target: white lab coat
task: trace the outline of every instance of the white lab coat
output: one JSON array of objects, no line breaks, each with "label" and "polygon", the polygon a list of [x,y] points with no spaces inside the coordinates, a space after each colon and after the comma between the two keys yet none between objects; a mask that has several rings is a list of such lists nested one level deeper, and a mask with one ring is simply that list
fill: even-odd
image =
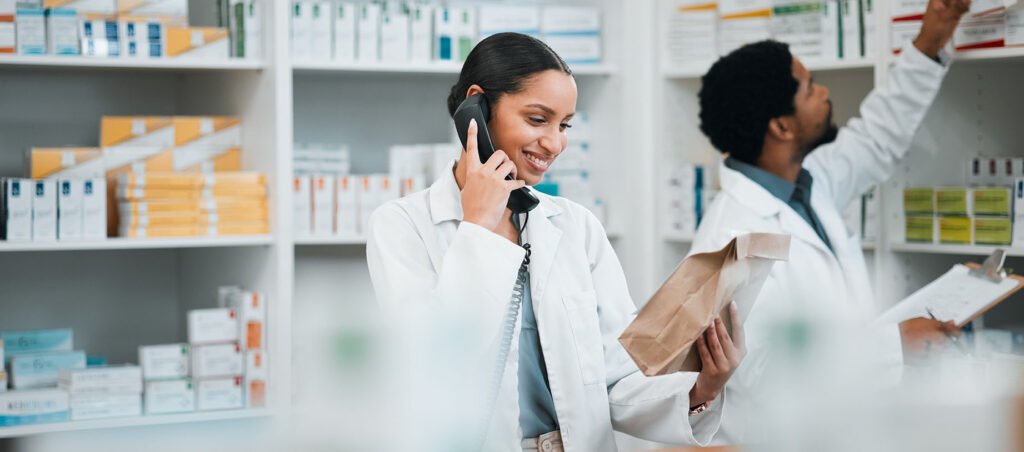
[{"label": "white lab coat", "polygon": [[880,309],[874,299],[858,231],[848,231],[841,216],[846,206],[873,186],[888,179],[895,166],[906,153],[930,105],[938,93],[946,68],[927,57],[909,45],[891,71],[888,85],[874,90],[862,103],[859,118],[852,119],[833,142],[814,151],[803,164],[813,177],[811,203],[833,247],[834,255],[808,223],[786,204],[752,180],[722,164],[720,168],[721,191],[709,207],[696,234],[691,254],[720,249],[736,236],[753,231],[792,234],[789,262],[777,262],[745,322],[748,354],[727,385],[730,397],[717,443],[733,443],[760,440],[743,435],[758,420],[741,418],[763,395],[757,393],[768,358],[766,348],[771,322],[792,309],[809,309],[838,321],[854,319],[868,328],[865,346],[874,346],[882,369],[888,370],[883,380],[891,381],[899,378],[902,361],[901,340],[897,324],[881,325],[873,323]]},{"label": "white lab coat", "polygon": [[[541,204],[530,213],[523,239],[532,246],[530,270],[531,292],[550,384],[565,451],[607,451],[616,449],[612,429],[653,441],[680,444],[707,444],[718,430],[724,403],[716,403],[706,412],[690,418],[688,393],[696,380],[695,372],[648,378],[642,374],[618,342],[618,337],[635,316],[636,308],[630,297],[622,268],[601,224],[592,213],[572,201],[535,192]],[[378,300],[386,308],[407,309],[411,304],[432,303],[430,309],[452,315],[472,313],[482,326],[477,340],[483,344],[497,344],[525,249],[478,225],[462,221],[461,195],[452,171],[448,170],[429,189],[383,205],[371,216],[367,250],[368,264]],[[519,332],[522,313],[520,309],[494,412],[483,451],[521,451],[517,382]],[[483,365],[494,364],[486,358]]]}]

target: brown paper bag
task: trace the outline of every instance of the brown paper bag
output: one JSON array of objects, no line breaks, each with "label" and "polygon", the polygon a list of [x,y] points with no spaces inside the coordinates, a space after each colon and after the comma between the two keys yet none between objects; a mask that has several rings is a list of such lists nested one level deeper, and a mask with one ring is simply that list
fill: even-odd
[{"label": "brown paper bag", "polygon": [[790,236],[782,234],[752,233],[735,238],[720,251],[693,255],[683,261],[642,309],[632,323],[624,330],[619,340],[644,374],[648,376],[663,375],[681,371],[699,371],[702,365],[694,344],[718,313],[731,334],[731,323],[727,308],[730,301],[735,301],[741,318],[745,320],[775,260],[788,260]]}]

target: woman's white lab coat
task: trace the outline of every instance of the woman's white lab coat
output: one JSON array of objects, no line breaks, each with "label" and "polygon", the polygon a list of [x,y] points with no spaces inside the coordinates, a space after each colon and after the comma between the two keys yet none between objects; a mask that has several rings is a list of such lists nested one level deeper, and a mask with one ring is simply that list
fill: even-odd
[{"label": "woman's white lab coat", "polygon": [[[653,441],[682,444],[707,444],[718,429],[723,403],[716,403],[706,412],[690,418],[688,394],[696,379],[695,372],[651,378],[642,375],[617,340],[637,311],[629,295],[622,268],[601,224],[588,210],[568,200],[533,191],[542,202],[530,213],[523,240],[532,246],[530,269],[531,291],[552,395],[565,451],[615,451],[613,429]],[[525,250],[495,233],[463,220],[460,192],[450,167],[429,189],[383,205],[371,216],[367,251],[368,263],[377,298],[385,308],[406,309],[415,304],[430,303],[429,309],[443,315],[472,316],[481,326],[476,340],[482,344],[498,344],[505,325],[512,291]],[[521,450],[517,385],[520,309],[500,385],[500,389],[483,450],[496,451]],[[483,360],[484,365],[493,365],[492,360]]]},{"label": "woman's white lab coat", "polygon": [[[766,349],[772,322],[793,309],[814,309],[816,314],[836,319],[853,319],[869,326],[878,313],[860,243],[859,231],[848,231],[840,213],[870,188],[887,180],[896,165],[909,149],[915,134],[940,87],[946,68],[921,53],[910,44],[891,72],[888,85],[873,91],[861,105],[860,116],[841,129],[836,141],[814,151],[803,164],[813,177],[811,203],[833,247],[831,252],[806,221],[785,203],[748,178],[724,165],[720,165],[721,191],[711,205],[698,230],[691,254],[720,249],[735,236],[751,232],[766,232],[792,234],[789,262],[777,262],[745,322],[747,356],[727,385],[729,401],[716,444],[757,440],[743,435],[758,420],[739,417],[751,407],[751,399],[761,397],[757,392],[768,358]],[[874,344],[881,369],[891,372],[883,378],[890,381],[899,378],[902,360],[901,338],[897,325],[872,325],[864,335],[866,347]]]}]

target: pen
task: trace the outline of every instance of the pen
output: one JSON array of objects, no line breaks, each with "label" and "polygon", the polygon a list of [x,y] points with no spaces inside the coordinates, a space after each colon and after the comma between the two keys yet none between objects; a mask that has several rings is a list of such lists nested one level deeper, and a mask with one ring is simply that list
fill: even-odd
[{"label": "pen", "polygon": [[[960,342],[959,338],[949,333],[944,331],[944,335],[955,345],[958,350],[966,356],[970,356],[970,353],[964,348],[964,344]],[[926,307],[926,311],[932,320],[939,321],[933,313],[930,308]]]}]

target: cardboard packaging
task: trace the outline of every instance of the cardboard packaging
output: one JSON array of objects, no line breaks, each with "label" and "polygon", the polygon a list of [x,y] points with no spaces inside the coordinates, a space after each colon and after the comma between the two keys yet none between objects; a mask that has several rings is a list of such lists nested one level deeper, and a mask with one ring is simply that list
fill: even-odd
[{"label": "cardboard packaging", "polygon": [[775,261],[789,260],[790,235],[755,233],[737,237],[720,251],[693,255],[682,262],[618,339],[646,376],[663,375],[681,371],[699,372],[701,363],[694,343],[719,313],[731,335],[731,324],[728,306],[731,301],[735,301],[741,318],[746,318]]},{"label": "cardboard packaging", "polygon": [[3,179],[2,194],[0,198],[3,216],[0,222],[0,238],[12,242],[27,242],[32,240],[32,219],[33,181],[29,179]]},{"label": "cardboard packaging", "polygon": [[175,344],[144,346],[139,347],[139,361],[144,380],[171,379],[180,379],[188,376],[190,371],[190,348],[188,344]]},{"label": "cardboard packaging", "polygon": [[32,240],[36,242],[48,242],[57,240],[57,215],[58,201],[57,190],[58,186],[56,180],[38,180],[33,182],[32,219]]},{"label": "cardboard packaging", "polygon": [[56,387],[58,383],[60,371],[67,369],[76,369],[85,368],[86,362],[85,353],[80,351],[71,351],[69,352],[45,352],[13,355],[11,359],[11,367],[12,387],[16,389],[30,389]]},{"label": "cardboard packaging", "polygon": [[49,330],[37,330],[0,333],[5,349],[6,358],[9,360],[12,356],[17,354],[50,352],[71,351],[73,344],[73,333],[71,329],[51,329]]},{"label": "cardboard packaging", "polygon": [[196,346],[192,348],[192,367],[191,371],[194,378],[211,378],[241,376],[244,372],[244,359],[241,347],[237,344],[219,344],[213,345]]},{"label": "cardboard packaging", "polygon": [[188,333],[189,343],[196,345],[234,342],[238,341],[238,321],[236,313],[230,309],[219,308],[213,309],[191,310],[188,314]]},{"label": "cardboard packaging", "polygon": [[89,394],[71,394],[70,399],[71,420],[76,421],[81,420],[104,419],[122,417],[140,416],[142,412],[142,398],[141,389],[135,393]]},{"label": "cardboard packaging", "polygon": [[225,378],[200,380],[196,381],[197,391],[197,409],[201,411],[235,409],[241,409],[244,405],[244,394],[242,377]]},{"label": "cardboard packaging", "polygon": [[68,392],[56,389],[48,389],[46,390],[22,391],[13,391],[0,394],[0,427],[14,426],[66,421],[70,419],[70,404]]},{"label": "cardboard packaging", "polygon": [[146,381],[144,394],[146,414],[165,414],[191,412],[196,410],[196,393],[191,379],[174,379],[168,380]]},{"label": "cardboard packaging", "polygon": [[73,395],[80,394],[121,394],[126,393],[139,394],[143,391],[142,378],[142,371],[139,366],[129,365],[117,366],[95,367],[80,369],[65,369],[60,372],[58,379],[59,387]]}]

